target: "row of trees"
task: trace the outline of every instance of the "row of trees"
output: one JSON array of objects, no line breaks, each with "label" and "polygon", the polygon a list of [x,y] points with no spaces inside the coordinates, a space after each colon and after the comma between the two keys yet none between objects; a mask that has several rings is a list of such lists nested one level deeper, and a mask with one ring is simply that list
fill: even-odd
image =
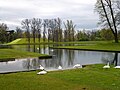
[{"label": "row of trees", "polygon": [[62,26],[62,20],[60,18],[54,19],[44,19],[35,18],[31,19],[27,19],[23,20],[21,24],[22,24],[22,28],[26,31],[26,37],[27,37],[29,44],[30,42],[31,35],[33,37],[33,41],[35,44],[35,39],[38,38],[39,43],[42,37],[43,39],[44,43],[47,39],[49,43],[51,41],[55,42],[70,41],[74,41],[75,31],[75,26],[72,21],[73,20],[67,20],[67,22],[64,22],[65,29],[63,31]]},{"label": "row of trees", "polygon": [[[43,42],[47,41],[48,42],[52,41],[55,42],[61,42],[66,41],[64,42],[73,41],[85,41],[102,40],[112,40],[114,39],[114,35],[113,35],[111,30],[110,29],[94,30],[75,30],[75,26],[71,20],[67,20],[65,24],[64,22],[63,24],[65,27],[66,28],[62,29],[62,21],[58,18],[57,20],[53,19],[49,21],[48,19],[47,18],[44,24],[42,20],[43,19],[37,19],[33,18],[35,19],[26,19],[22,21],[23,29],[21,29],[17,27],[15,31],[11,30],[10,31],[6,24],[0,24],[0,42],[2,43],[9,42],[15,39],[20,38],[27,38],[27,40],[30,44],[30,40],[32,37],[34,44],[36,40],[34,39],[38,38],[38,42],[40,42],[41,38],[43,38]],[[120,31],[118,31],[118,39],[120,39]],[[47,23],[48,21],[51,23]],[[57,22],[59,23],[56,23]],[[56,25],[57,24],[59,25]],[[57,26],[54,26],[55,25]]]},{"label": "row of trees", "polygon": [[[54,43],[56,41],[59,42],[64,41],[63,38],[66,38],[65,41],[70,41],[75,40],[71,38],[75,36],[73,35],[75,31],[74,28],[75,28],[72,21],[71,20],[69,21],[68,19],[66,23],[64,23],[66,30],[64,30],[65,34],[63,36],[63,31],[61,27],[62,27],[62,22],[59,18],[57,19],[45,19],[43,20],[38,18],[34,18],[32,19],[27,19],[23,20],[21,24],[22,24],[22,29],[17,27],[16,30],[12,31],[14,30],[9,30],[9,29],[6,24],[2,23],[1,25],[0,23],[0,43],[10,42],[11,41],[17,38],[26,37],[29,43],[30,43],[30,38],[33,38],[33,42],[35,43],[35,39],[38,38],[39,43],[42,37],[43,39],[44,43],[47,39],[49,43],[51,39]],[[70,37],[71,39],[68,38]],[[63,37],[64,36],[66,37]]]}]

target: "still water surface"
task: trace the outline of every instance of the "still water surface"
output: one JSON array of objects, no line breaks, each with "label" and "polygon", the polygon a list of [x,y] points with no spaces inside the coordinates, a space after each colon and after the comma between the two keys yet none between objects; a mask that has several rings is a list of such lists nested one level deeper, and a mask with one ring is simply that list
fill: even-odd
[{"label": "still water surface", "polygon": [[45,59],[33,58],[17,59],[16,59],[12,61],[4,62],[0,62],[0,73],[9,72],[24,71],[35,70],[39,68],[39,65],[42,65],[45,69],[49,71],[52,70],[57,70],[59,65],[60,65],[64,68],[62,69],[69,69],[74,68],[72,67],[76,64],[86,65],[90,64],[94,64],[107,63],[109,61],[110,63],[115,63],[116,65],[120,65],[119,58],[120,58],[120,54],[116,54],[118,55],[117,60],[113,61],[115,57],[115,53],[111,52],[104,52],[88,51],[73,50],[59,49],[55,49],[53,50],[49,48],[43,48],[45,49],[41,48],[43,49],[39,50],[41,53],[50,55],[54,56],[50,59]]}]

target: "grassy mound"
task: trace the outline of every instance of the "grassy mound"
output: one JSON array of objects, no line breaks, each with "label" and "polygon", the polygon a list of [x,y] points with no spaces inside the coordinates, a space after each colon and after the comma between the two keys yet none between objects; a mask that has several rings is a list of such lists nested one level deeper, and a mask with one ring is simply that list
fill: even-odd
[{"label": "grassy mound", "polygon": [[17,39],[7,44],[16,44],[22,41],[22,38],[18,38],[20,39]]},{"label": "grassy mound", "polygon": [[[21,38],[17,39],[7,44],[28,44],[27,38]],[[40,39],[40,43],[45,43],[49,41],[46,39],[45,42],[42,40],[44,39]],[[33,38],[30,38],[30,44],[33,44]],[[36,37],[35,44],[39,44],[38,39],[38,37],[37,39]]]}]

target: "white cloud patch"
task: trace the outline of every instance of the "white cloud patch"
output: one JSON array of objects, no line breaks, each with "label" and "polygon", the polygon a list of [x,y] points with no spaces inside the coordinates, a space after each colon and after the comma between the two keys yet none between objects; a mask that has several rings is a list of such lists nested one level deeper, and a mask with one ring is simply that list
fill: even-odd
[{"label": "white cloud patch", "polygon": [[64,20],[69,19],[73,20],[75,24],[76,24],[78,28],[95,28],[98,20],[98,15],[94,14],[94,5],[96,1],[97,0],[0,0],[0,16],[1,22],[7,22],[5,23],[9,24],[10,28],[17,26],[20,26],[21,20],[25,19],[26,18],[35,18],[33,17],[40,18],[55,18],[59,17]]}]

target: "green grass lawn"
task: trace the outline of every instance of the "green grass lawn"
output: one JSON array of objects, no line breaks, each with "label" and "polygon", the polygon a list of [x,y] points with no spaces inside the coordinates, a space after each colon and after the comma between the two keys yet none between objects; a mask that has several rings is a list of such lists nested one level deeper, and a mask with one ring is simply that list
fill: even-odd
[{"label": "green grass lawn", "polygon": [[[53,42],[51,40],[49,44],[89,44],[87,43],[91,44],[102,43],[100,42],[105,43],[107,42],[105,41],[86,41],[72,42]],[[27,38],[18,38],[18,39],[11,41],[13,42],[7,43],[11,45],[18,44],[27,44],[28,42],[27,43]],[[40,43],[43,44],[44,43],[48,43],[48,42],[47,38],[45,42],[43,42],[43,39],[40,39]],[[38,43],[38,39],[37,37],[35,41],[36,43],[34,44],[40,44]],[[31,38],[30,41],[31,44],[33,44],[33,38]],[[108,42],[109,42],[109,41],[108,40]]]},{"label": "green grass lawn", "polygon": [[87,41],[86,42],[82,42],[79,46],[60,46],[56,48],[60,48],[73,49],[84,49],[88,50],[86,49],[91,50],[102,50],[105,51],[103,50],[110,51],[120,51],[120,43],[114,43],[111,41],[92,41],[94,42],[90,41],[91,42]]},{"label": "green grass lawn", "polygon": [[[116,51],[120,51],[120,43],[115,43],[112,41],[81,41],[77,42],[53,42],[55,43],[50,42],[49,44],[66,44],[66,46],[61,46],[56,48],[61,48],[76,49],[82,49],[97,50],[101,50]],[[7,44],[12,44],[10,45],[17,44],[21,44],[21,45],[23,44],[27,44],[26,39],[27,38],[19,38],[21,39],[17,39]],[[76,46],[71,46],[72,44],[80,44]],[[33,44],[33,41],[31,37],[31,44]],[[36,44],[38,44],[38,39],[36,39]],[[41,44],[43,44],[43,39],[41,39]],[[46,42],[44,43],[47,43],[47,39]],[[69,46],[70,43],[71,45]]]},{"label": "green grass lawn", "polygon": [[47,57],[49,55],[45,55],[37,53],[30,52],[24,51],[20,51],[13,49],[0,49],[0,59],[14,58],[19,58],[32,57],[45,57],[43,56]]},{"label": "green grass lawn", "polygon": [[67,70],[61,71],[57,71],[49,72],[45,75],[39,75],[35,74],[39,71],[25,72],[16,73],[6,74],[0,74],[0,90],[120,90],[120,70],[118,69],[111,68],[109,69],[102,69],[103,65],[92,65],[81,69]]}]

